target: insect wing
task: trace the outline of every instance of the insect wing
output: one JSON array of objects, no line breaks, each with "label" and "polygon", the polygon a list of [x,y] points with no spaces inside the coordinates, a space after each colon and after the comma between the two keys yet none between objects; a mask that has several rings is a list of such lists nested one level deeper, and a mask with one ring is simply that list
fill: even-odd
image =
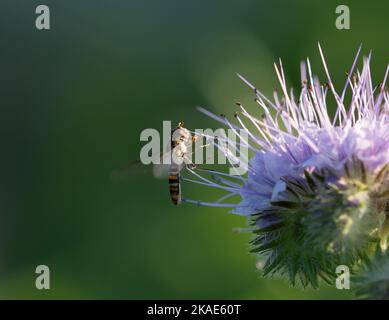
[{"label": "insect wing", "polygon": [[119,169],[113,170],[111,173],[110,178],[117,181],[120,180],[126,180],[137,177],[138,176],[147,175],[151,173],[152,171],[152,166],[150,165],[145,165],[139,161],[133,161],[131,162]]},{"label": "insect wing", "polygon": [[[153,167],[153,173],[155,178],[159,179],[163,179],[168,177],[170,171],[172,160],[171,152],[169,151],[163,154],[160,159],[159,164],[154,164]],[[181,170],[181,168],[178,169]]]}]

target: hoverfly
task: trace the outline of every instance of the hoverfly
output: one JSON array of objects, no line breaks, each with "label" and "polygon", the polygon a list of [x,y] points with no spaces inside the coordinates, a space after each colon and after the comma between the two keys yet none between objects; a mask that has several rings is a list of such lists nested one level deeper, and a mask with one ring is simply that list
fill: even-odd
[{"label": "hoverfly", "polygon": [[[181,203],[181,195],[180,172],[185,165],[184,160],[188,153],[188,146],[197,139],[197,135],[192,137],[189,131],[185,128],[183,122],[179,122],[178,126],[172,130],[171,137],[171,156],[172,160],[168,170],[169,176],[169,189],[171,200],[173,204],[177,205]],[[176,160],[180,159],[180,161]]]},{"label": "hoverfly", "polygon": [[[157,178],[168,178],[169,191],[171,200],[174,205],[177,205],[181,203],[181,182],[180,173],[183,168],[187,166],[194,168],[195,166],[188,158],[191,149],[192,143],[197,140],[197,135],[191,135],[190,131],[184,127],[184,122],[180,121],[177,126],[177,127],[171,130],[170,148],[168,148],[168,151],[161,154],[159,159],[158,164],[153,164],[153,175]],[[131,172],[142,163],[138,161],[132,163],[124,169],[118,171],[114,171],[111,177],[117,178],[123,177],[126,173]]]}]

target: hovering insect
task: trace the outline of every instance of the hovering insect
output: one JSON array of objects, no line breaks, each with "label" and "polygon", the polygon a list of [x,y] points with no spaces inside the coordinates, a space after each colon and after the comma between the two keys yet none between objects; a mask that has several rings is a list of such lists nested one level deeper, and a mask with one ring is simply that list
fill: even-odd
[{"label": "hovering insect", "polygon": [[[191,135],[190,131],[184,127],[184,122],[180,121],[177,126],[177,127],[171,130],[171,135],[170,146],[167,152],[161,154],[158,160],[153,166],[153,174],[155,178],[168,178],[169,190],[171,200],[173,204],[177,205],[181,203],[181,181],[180,174],[181,170],[187,166],[194,168],[195,166],[190,160],[188,156],[191,152],[192,143],[197,140],[197,135]],[[114,171],[112,175],[113,178],[121,178],[131,172],[138,171],[139,170],[133,170],[142,163],[138,161],[137,163],[132,162],[129,166],[119,171]]]},{"label": "hovering insect", "polygon": [[171,199],[173,204],[177,205],[181,203],[181,193],[180,172],[185,165],[185,161],[188,153],[188,146],[191,146],[191,143],[196,141],[197,136],[191,136],[190,132],[185,128],[183,122],[179,122],[178,126],[172,130],[171,137],[171,156],[172,160],[168,170],[169,176],[169,190]]}]

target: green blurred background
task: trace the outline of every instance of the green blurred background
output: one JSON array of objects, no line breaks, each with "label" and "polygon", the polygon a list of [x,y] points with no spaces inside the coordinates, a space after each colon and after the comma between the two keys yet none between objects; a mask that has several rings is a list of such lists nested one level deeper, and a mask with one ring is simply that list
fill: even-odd
[{"label": "green blurred background", "polygon": [[[328,287],[317,290],[292,289],[282,280],[263,280],[255,266],[256,258],[248,253],[250,235],[232,233],[232,227],[245,226],[245,220],[230,214],[224,209],[199,208],[188,204],[176,207],[170,204],[166,181],[137,173],[126,181],[116,182],[109,179],[110,173],[128,161],[137,159],[141,145],[138,134],[145,128],[162,129],[162,120],[184,121],[191,128],[217,127],[216,123],[197,112],[194,106],[202,105],[217,112],[232,114],[235,109],[235,101],[241,100],[251,110],[255,109],[252,92],[236,77],[235,72],[240,72],[268,94],[276,84],[272,63],[282,57],[289,85],[299,88],[299,61],[309,55],[316,73],[323,75],[317,48],[317,40],[323,46],[335,84],[342,85],[358,46],[363,42],[365,55],[372,48],[374,79],[379,82],[389,59],[386,42],[388,1],[345,1],[263,1],[259,0],[221,1],[159,1],[155,0],[105,1],[2,0],[0,24],[0,114],[1,146],[0,215],[0,298],[161,299],[327,299],[350,298],[351,294]],[[47,4],[51,11],[51,31],[38,31],[35,27],[35,7],[40,4]],[[337,30],[335,26],[335,9],[338,4],[348,4],[351,11],[351,30]],[[35,290],[35,267],[41,264],[49,265],[51,272],[51,290]],[[195,199],[216,196],[215,191],[184,184],[184,194]]]}]

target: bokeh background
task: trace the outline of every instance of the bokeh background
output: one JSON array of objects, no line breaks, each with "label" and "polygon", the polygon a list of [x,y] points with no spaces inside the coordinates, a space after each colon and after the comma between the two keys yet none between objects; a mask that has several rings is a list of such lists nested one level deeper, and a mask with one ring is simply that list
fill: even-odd
[{"label": "bokeh background", "polygon": [[[141,146],[139,135],[144,128],[162,129],[162,120],[185,121],[190,128],[216,128],[218,124],[200,114],[194,107],[201,104],[216,112],[233,114],[236,101],[242,101],[252,112],[256,109],[252,93],[234,74],[239,71],[268,94],[277,85],[272,63],[281,56],[290,86],[299,89],[299,62],[309,55],[316,73],[324,80],[317,47],[318,40],[322,44],[335,84],[341,86],[358,47],[363,42],[365,55],[372,49],[374,81],[381,81],[388,61],[387,30],[388,1],[352,1],[272,0],[206,1],[154,0],[68,1],[2,0],[0,24],[0,129],[1,133],[0,178],[0,298],[159,299],[349,299],[351,294],[327,286],[317,290],[302,290],[290,287],[282,280],[263,280],[255,268],[256,258],[248,253],[250,234],[232,232],[233,227],[245,227],[246,220],[229,214],[225,209],[200,208],[188,204],[176,207],[170,204],[166,181],[154,179],[146,173],[136,173],[125,181],[111,181],[110,173],[129,161],[138,159]],[[35,27],[35,7],[40,4],[47,4],[51,11],[51,31],[38,31]],[[35,267],[41,264],[49,265],[51,272],[51,290],[35,290]],[[338,4],[348,4],[351,12],[351,30],[337,30],[335,9]],[[200,199],[216,197],[215,191],[184,184],[184,193],[191,198]]]}]

